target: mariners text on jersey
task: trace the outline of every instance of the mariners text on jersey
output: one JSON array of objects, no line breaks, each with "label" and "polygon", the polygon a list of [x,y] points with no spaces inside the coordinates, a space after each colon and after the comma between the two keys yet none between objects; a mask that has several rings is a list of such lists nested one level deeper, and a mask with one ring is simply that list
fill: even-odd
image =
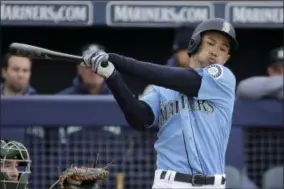
[{"label": "mariners text on jersey", "polygon": [[182,111],[201,111],[207,113],[213,113],[214,111],[214,106],[210,101],[202,100],[191,100],[193,99],[188,100],[188,99],[184,94],[180,94],[180,96],[178,100],[173,101],[165,102],[167,100],[163,99],[161,101],[161,105],[159,119],[159,125],[162,125],[174,115],[178,114]]}]

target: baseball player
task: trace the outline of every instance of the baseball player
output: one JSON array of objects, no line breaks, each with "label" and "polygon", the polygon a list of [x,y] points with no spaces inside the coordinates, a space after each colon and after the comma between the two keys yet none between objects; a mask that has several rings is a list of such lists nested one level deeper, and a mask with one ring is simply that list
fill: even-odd
[{"label": "baseball player", "polygon": [[[96,73],[104,77],[115,98],[131,127],[142,131],[155,125],[159,126],[158,138],[155,144],[155,148],[157,152],[157,166],[153,185],[153,189],[167,188],[225,188],[226,179],[224,174],[226,149],[231,128],[231,122],[234,105],[236,80],[234,74],[224,65],[238,46],[235,31],[232,25],[224,19],[214,18],[203,22],[196,27],[189,43],[188,54],[190,58],[188,67],[186,68],[164,66],[140,61],[113,53],[108,53],[100,51],[90,51],[84,55],[84,66],[90,67]],[[120,73],[137,76],[154,86],[139,100],[134,97],[121,77]]]},{"label": "baseball player", "polygon": [[14,141],[10,141],[0,140],[1,146],[1,152],[0,156],[1,160],[0,185],[2,189],[27,189],[28,185],[28,179],[31,172],[30,169],[31,162],[28,150],[27,149],[24,145],[18,142]]}]

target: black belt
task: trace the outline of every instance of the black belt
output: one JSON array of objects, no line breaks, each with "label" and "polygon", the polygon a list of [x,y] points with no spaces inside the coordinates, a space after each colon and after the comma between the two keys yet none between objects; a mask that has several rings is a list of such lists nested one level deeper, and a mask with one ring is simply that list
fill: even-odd
[{"label": "black belt", "polygon": [[[189,175],[180,173],[176,173],[175,176],[174,181],[183,182],[192,184],[192,186],[197,186],[210,185],[214,185],[215,183],[215,176],[206,176],[202,174],[197,174]],[[161,176],[160,174],[160,179],[165,179],[165,178],[167,171],[162,171]],[[222,177],[221,185],[225,184],[226,180],[226,178],[224,177]]]}]

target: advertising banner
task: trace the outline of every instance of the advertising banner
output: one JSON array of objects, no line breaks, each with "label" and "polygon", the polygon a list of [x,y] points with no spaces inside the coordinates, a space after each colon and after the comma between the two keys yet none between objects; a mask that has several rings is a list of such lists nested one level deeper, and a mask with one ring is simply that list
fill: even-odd
[{"label": "advertising banner", "polygon": [[5,25],[60,25],[64,26],[68,25],[77,26],[89,25],[93,25],[93,4],[88,1],[1,1],[1,23]]},{"label": "advertising banner", "polygon": [[245,2],[241,1],[239,2],[230,2],[226,4],[225,11],[225,19],[229,20],[230,21],[235,25],[242,27],[248,26],[253,27],[277,27],[282,25],[283,28],[283,1],[273,2],[274,1],[269,2],[265,1],[259,2]]},{"label": "advertising banner", "polygon": [[164,27],[169,27],[177,24],[181,24],[185,23],[190,24],[194,24],[198,23],[215,16],[214,9],[214,5],[209,2],[195,2],[191,1],[185,2],[165,1],[167,2],[159,1],[112,1],[107,4],[106,9],[106,17],[107,25],[116,26],[129,26],[134,25],[138,27],[146,27],[150,26],[157,27],[163,26]]},{"label": "advertising banner", "polygon": [[54,26],[58,27],[65,26],[97,26],[124,27],[175,27],[184,24],[195,26],[197,24],[209,18],[215,17],[224,18],[232,22],[233,25],[238,28],[283,28],[283,1],[37,1],[1,1],[1,25],[26,26]]}]

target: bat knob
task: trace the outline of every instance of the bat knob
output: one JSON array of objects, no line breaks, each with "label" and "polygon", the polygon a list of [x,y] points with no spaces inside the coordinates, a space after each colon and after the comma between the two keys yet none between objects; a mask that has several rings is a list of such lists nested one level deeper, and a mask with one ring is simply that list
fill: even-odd
[{"label": "bat knob", "polygon": [[108,65],[108,61],[103,62],[101,63],[101,67],[106,68]]}]

